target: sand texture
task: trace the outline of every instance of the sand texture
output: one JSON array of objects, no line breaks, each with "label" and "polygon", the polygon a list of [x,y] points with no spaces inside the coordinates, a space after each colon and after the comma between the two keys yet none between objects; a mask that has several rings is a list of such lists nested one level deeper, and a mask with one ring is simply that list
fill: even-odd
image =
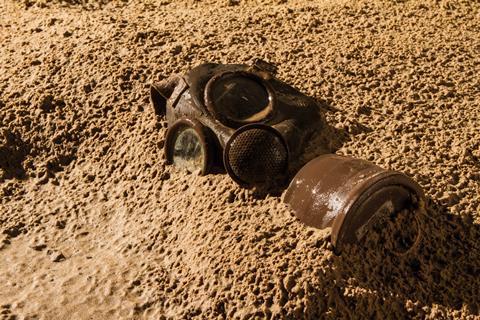
[{"label": "sand texture", "polygon": [[[208,0],[150,1],[2,0],[0,4],[0,319],[236,319],[265,318],[283,319],[354,318],[479,319],[480,303],[480,3],[467,0],[408,1]],[[325,108],[328,122],[336,130],[335,139],[326,143],[332,151],[372,161],[380,166],[409,173],[425,190],[428,209],[385,222],[385,226],[421,229],[421,241],[410,251],[402,247],[416,241],[414,233],[372,231],[363,246],[351,247],[340,257],[333,254],[328,232],[304,227],[278,197],[240,188],[225,174],[202,176],[181,172],[164,163],[163,149],[166,121],[155,118],[149,99],[149,84],[204,62],[250,63],[256,56],[278,64],[280,78],[319,100]]]}]

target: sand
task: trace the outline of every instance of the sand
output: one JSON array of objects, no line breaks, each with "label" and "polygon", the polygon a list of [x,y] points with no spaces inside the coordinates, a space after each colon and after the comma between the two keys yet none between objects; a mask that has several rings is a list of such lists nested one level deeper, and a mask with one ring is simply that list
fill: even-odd
[{"label": "sand", "polygon": [[[0,1],[0,319],[58,319],[273,318],[277,319],[358,318],[478,318],[480,310],[480,68],[480,5],[472,1],[366,1],[248,0],[92,2],[44,0]],[[257,57],[277,63],[280,78],[319,100],[325,107],[328,123],[338,131],[329,148],[338,153],[366,159],[383,167],[406,172],[425,188],[428,209],[413,219],[399,220],[404,228],[421,228],[421,241],[408,252],[385,235],[372,233],[362,246],[349,247],[340,257],[333,254],[328,231],[304,227],[276,195],[265,196],[236,186],[227,175],[217,174],[200,177],[165,165],[163,149],[166,121],[155,119],[149,100],[149,84],[203,62],[248,63]],[[412,243],[412,234],[407,232],[403,245]]]}]

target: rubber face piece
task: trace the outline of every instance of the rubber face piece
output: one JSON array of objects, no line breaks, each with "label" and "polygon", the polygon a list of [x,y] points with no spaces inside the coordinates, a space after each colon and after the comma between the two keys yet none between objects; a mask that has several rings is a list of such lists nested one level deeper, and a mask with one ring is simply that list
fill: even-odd
[{"label": "rubber face piece", "polygon": [[154,109],[155,114],[158,116],[164,116],[166,113],[166,105],[168,100],[172,94],[175,88],[180,82],[181,78],[177,75],[173,75],[157,83],[153,83],[150,88],[150,99]]},{"label": "rubber face piece", "polygon": [[248,186],[268,185],[273,184],[280,180],[285,176],[288,165],[288,153],[287,148],[282,136],[274,128],[260,124],[254,124],[242,127],[235,132],[227,143],[224,152],[224,162],[227,172],[235,181],[241,185]]},{"label": "rubber face piece", "polygon": [[234,128],[250,123],[263,122],[271,116],[273,110],[274,98],[273,91],[268,83],[260,77],[253,73],[241,71],[235,72],[228,72],[220,74],[214,77],[207,83],[205,91],[205,99],[208,110],[213,116],[225,125]]},{"label": "rubber face piece", "polygon": [[212,144],[206,128],[199,121],[188,119],[180,119],[171,126],[167,132],[165,147],[165,152],[168,163],[191,172],[198,172],[203,175],[208,173],[211,165]]}]

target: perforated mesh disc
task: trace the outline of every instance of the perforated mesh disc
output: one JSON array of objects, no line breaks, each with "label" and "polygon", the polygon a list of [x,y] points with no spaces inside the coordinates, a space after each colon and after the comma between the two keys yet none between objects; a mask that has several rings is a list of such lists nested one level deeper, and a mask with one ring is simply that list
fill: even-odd
[{"label": "perforated mesh disc", "polygon": [[225,163],[227,170],[232,177],[239,182],[251,185],[261,184],[276,180],[285,173],[287,167],[288,155],[287,150],[280,136],[273,131],[263,128],[254,127],[244,130],[236,135],[234,135],[227,145],[225,157]]}]

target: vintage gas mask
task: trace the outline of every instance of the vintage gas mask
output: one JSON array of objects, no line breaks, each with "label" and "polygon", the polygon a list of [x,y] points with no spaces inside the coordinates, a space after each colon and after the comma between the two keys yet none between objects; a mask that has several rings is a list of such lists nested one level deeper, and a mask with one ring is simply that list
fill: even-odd
[{"label": "vintage gas mask", "polygon": [[168,162],[192,172],[197,171],[205,175],[215,166],[224,167],[229,175],[242,186],[262,186],[268,188],[282,186],[291,180],[283,199],[304,224],[317,228],[332,228],[332,243],[338,253],[345,244],[359,242],[373,223],[380,218],[413,205],[419,207],[424,201],[424,194],[420,186],[407,176],[399,172],[386,170],[366,161],[332,154],[322,155],[305,164],[305,150],[312,135],[329,129],[316,101],[274,77],[276,70],[274,66],[258,59],[253,65],[229,64],[203,64],[194,68],[183,75],[176,75],[151,86],[151,99],[156,115],[166,116],[168,124],[165,145],[165,154]]},{"label": "vintage gas mask", "polygon": [[285,183],[288,175],[303,164],[299,162],[309,136],[324,126],[324,119],[315,100],[275,78],[276,67],[258,59],[253,65],[207,63],[197,66],[182,76],[176,75],[151,86],[151,98],[156,114],[166,116],[168,127],[165,144],[165,153],[168,162],[192,172],[197,171],[207,175],[213,166],[223,166],[234,181],[243,186],[271,186]]}]

